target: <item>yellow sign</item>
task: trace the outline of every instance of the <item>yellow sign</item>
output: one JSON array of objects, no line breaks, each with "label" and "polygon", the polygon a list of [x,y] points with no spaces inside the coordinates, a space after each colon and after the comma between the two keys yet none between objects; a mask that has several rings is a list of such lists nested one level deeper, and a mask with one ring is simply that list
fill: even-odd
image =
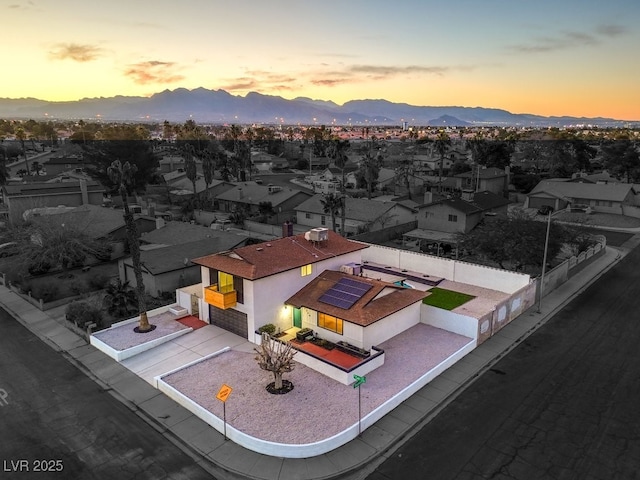
[{"label": "yellow sign", "polygon": [[232,388],[225,384],[223,384],[216,396],[217,399],[225,403],[231,393],[232,392]]}]

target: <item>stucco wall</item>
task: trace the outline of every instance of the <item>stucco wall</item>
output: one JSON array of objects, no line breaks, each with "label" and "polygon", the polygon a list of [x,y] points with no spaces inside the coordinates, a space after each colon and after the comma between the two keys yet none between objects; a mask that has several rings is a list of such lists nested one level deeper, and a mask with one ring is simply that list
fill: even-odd
[{"label": "stucco wall", "polygon": [[447,310],[424,304],[420,304],[420,322],[455,333],[478,340],[478,320],[474,318]]},{"label": "stucco wall", "polygon": [[369,350],[372,346],[376,346],[415,325],[420,322],[420,303],[416,302],[408,307],[384,318],[366,327],[363,331],[363,345],[356,345]]},{"label": "stucco wall", "polygon": [[447,279],[453,281],[474,285],[507,293],[513,293],[530,283],[530,276],[524,274],[438,257],[417,252],[403,250],[377,245],[370,245],[370,247],[362,252],[362,260],[378,263]]}]

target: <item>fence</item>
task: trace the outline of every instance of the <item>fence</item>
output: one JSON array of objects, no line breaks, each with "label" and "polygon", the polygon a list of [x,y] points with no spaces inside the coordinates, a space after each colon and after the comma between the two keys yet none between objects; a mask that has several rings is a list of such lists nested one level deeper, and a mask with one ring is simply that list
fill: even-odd
[{"label": "fence", "polygon": [[[597,238],[598,243],[577,255],[569,258],[554,268],[545,273],[543,289],[542,288],[543,297],[565,282],[570,278],[576,275],[594,260],[604,253],[606,246],[606,237],[599,235]],[[540,285],[541,278],[539,276],[536,280],[537,286],[536,301],[539,301],[541,288]]]}]

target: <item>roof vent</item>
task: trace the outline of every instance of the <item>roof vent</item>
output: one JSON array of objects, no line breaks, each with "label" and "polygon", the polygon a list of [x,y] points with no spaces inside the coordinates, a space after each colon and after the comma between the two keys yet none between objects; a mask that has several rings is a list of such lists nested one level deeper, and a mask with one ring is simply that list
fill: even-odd
[{"label": "roof vent", "polygon": [[261,251],[264,249],[261,247],[257,247],[256,249],[257,251]]}]

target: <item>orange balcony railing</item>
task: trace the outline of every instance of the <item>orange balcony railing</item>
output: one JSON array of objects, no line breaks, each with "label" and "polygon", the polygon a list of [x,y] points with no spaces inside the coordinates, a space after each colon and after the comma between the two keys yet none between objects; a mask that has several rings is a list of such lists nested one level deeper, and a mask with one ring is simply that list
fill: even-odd
[{"label": "orange balcony railing", "polygon": [[231,289],[226,289],[222,293],[218,288],[218,284],[214,284],[204,288],[205,301],[209,304],[221,309],[226,309],[234,307],[237,302],[237,294],[235,290]]}]

